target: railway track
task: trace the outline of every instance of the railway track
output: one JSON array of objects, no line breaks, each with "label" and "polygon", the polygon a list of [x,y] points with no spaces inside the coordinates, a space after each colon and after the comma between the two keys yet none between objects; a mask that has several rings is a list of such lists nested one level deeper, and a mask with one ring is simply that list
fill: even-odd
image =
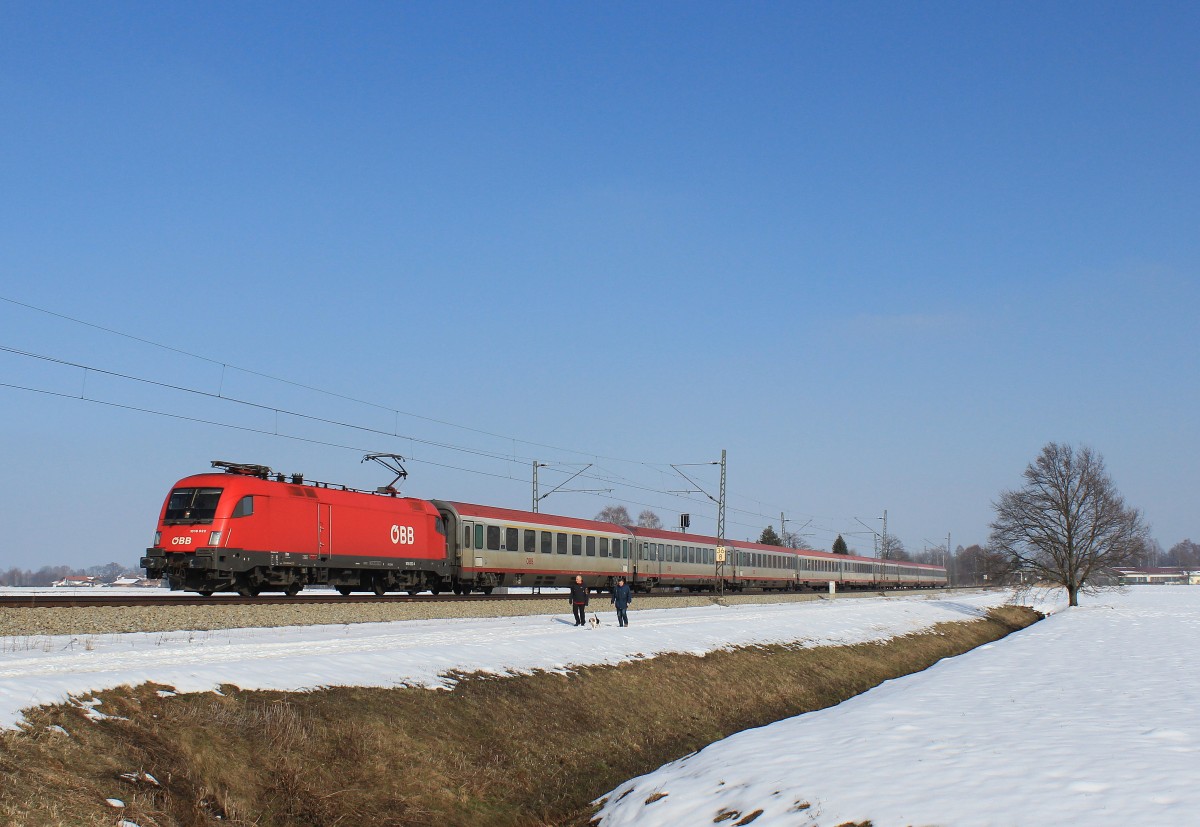
[{"label": "railway track", "polygon": [[[132,595],[126,594],[112,595],[78,594],[58,596],[41,593],[26,595],[0,594],[0,609],[38,608],[204,606],[270,606],[340,604],[378,604],[399,603],[404,604],[509,601],[561,600],[566,598],[566,593],[483,595],[425,595],[390,594],[379,596],[370,593],[342,595],[335,592],[302,594],[290,597],[283,594],[266,594],[255,597],[244,597],[231,593],[206,597],[196,594],[181,594],[177,592],[165,594]],[[947,589],[904,590],[841,592],[839,596],[896,595],[916,592],[928,594],[951,591]],[[717,596],[710,592],[698,593],[661,592],[637,595],[637,600],[686,596]],[[813,595],[821,592],[771,592],[762,594],[780,594]],[[761,594],[755,591],[737,593],[745,595]]]},{"label": "railway track", "polygon": [[244,597],[234,594],[225,594],[206,597],[197,594],[101,595],[0,595],[0,608],[135,607],[190,606],[286,605],[379,603],[422,603],[477,602],[489,600],[538,600],[561,597],[555,594],[463,595],[421,595],[391,594],[380,596],[372,594],[352,594],[344,596],[335,592],[296,595],[291,597],[283,594],[266,594],[255,597]]}]

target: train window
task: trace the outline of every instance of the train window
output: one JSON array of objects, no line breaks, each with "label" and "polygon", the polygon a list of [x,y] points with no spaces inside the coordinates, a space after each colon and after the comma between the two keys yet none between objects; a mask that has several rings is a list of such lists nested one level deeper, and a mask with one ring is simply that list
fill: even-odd
[{"label": "train window", "polygon": [[591,557],[596,557],[596,537],[588,535],[590,536],[585,537],[585,555]]},{"label": "train window", "polygon": [[582,556],[582,536],[573,534],[571,536],[571,553],[575,556]]},{"label": "train window", "polygon": [[539,532],[540,538],[540,551],[544,554],[551,554],[553,550],[553,536],[551,532],[543,531]]},{"label": "train window", "polygon": [[630,540],[621,540],[622,548],[622,559],[628,559],[630,555]]},{"label": "train window", "polygon": [[499,550],[500,546],[501,530],[499,526],[489,525],[487,528],[487,548],[490,550]]},{"label": "train window", "polygon": [[249,516],[253,515],[254,511],[253,504],[253,496],[248,495],[241,498],[234,507],[231,517],[235,518]]},{"label": "train window", "polygon": [[187,522],[192,523],[210,521],[215,517],[215,510],[223,490],[219,488],[180,488],[171,492],[163,522]]},{"label": "train window", "polygon": [[481,524],[476,524],[475,526],[474,549],[484,549],[484,526]]},{"label": "train window", "polygon": [[599,540],[599,557],[609,557],[609,538],[605,537],[601,537]]},{"label": "train window", "polygon": [[564,533],[556,533],[556,550],[558,554],[567,554],[567,535]]},{"label": "train window", "polygon": [[536,551],[537,541],[537,534],[534,530],[526,529],[524,532],[524,544],[523,548],[525,553],[533,553]]},{"label": "train window", "polygon": [[518,529],[506,527],[505,530],[505,538],[504,547],[506,550],[515,552],[520,550],[519,544]]},{"label": "train window", "polygon": [[471,548],[472,542],[472,527],[469,525],[465,525],[464,530],[463,547],[468,549]]},{"label": "train window", "polygon": [[443,518],[439,516],[440,517],[435,518],[435,528],[438,533],[444,536],[446,535],[446,526]]}]

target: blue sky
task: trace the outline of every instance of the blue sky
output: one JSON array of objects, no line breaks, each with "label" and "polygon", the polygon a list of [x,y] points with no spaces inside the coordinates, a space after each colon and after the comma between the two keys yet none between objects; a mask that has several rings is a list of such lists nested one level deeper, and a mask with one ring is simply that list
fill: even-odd
[{"label": "blue sky", "polygon": [[[387,481],[358,461],[367,449],[411,455],[408,494],[527,507],[531,461],[544,461],[543,492],[589,461],[596,476],[567,487],[614,488],[610,494],[554,493],[542,510],[589,517],[610,501],[654,507],[667,523],[689,510],[695,531],[713,531],[715,508],[665,492],[689,487],[666,466],[729,457],[730,537],[754,536],[783,510],[818,548],[882,516],[911,551],[953,535],[954,545],[985,541],[992,502],[1049,440],[1090,444],[1102,453],[1120,490],[1144,512],[1163,546],[1200,535],[1195,512],[1198,265],[1200,10],[1187,3],[687,3],[644,4],[8,4],[0,10],[0,192],[0,413],[3,423],[1,564],[137,562],[169,485],[219,459],[253,462],[367,488]],[[715,469],[695,467],[696,480],[716,494]],[[104,376],[104,369],[209,395]]]}]

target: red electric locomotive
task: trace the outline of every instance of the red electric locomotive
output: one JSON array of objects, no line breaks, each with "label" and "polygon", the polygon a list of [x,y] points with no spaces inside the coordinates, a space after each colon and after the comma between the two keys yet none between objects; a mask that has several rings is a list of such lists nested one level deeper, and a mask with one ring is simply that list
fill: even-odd
[{"label": "red electric locomotive", "polygon": [[[213,466],[225,471],[190,476],[176,483],[162,507],[154,542],[140,562],[150,576],[165,577],[171,587],[209,595],[217,591],[234,591],[250,597],[267,590],[295,594],[306,584],[332,585],[344,594],[360,589],[376,592],[430,590],[437,593],[452,586],[453,566],[447,555],[446,529],[437,508],[427,501],[400,496],[391,484],[372,493],[305,481],[302,476],[277,474],[264,466],[213,461]],[[367,457],[385,462],[387,454]]]}]

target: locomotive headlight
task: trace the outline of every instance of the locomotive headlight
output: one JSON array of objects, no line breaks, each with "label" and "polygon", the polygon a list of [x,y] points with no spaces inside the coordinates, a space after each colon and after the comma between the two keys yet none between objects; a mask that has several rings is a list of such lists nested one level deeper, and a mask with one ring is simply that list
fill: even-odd
[{"label": "locomotive headlight", "polygon": [[211,531],[208,540],[208,546],[218,546],[220,542],[222,532],[218,530],[219,531]]},{"label": "locomotive headlight", "polygon": [[154,534],[153,541],[152,545],[156,547],[161,546],[161,531],[156,531]]}]

